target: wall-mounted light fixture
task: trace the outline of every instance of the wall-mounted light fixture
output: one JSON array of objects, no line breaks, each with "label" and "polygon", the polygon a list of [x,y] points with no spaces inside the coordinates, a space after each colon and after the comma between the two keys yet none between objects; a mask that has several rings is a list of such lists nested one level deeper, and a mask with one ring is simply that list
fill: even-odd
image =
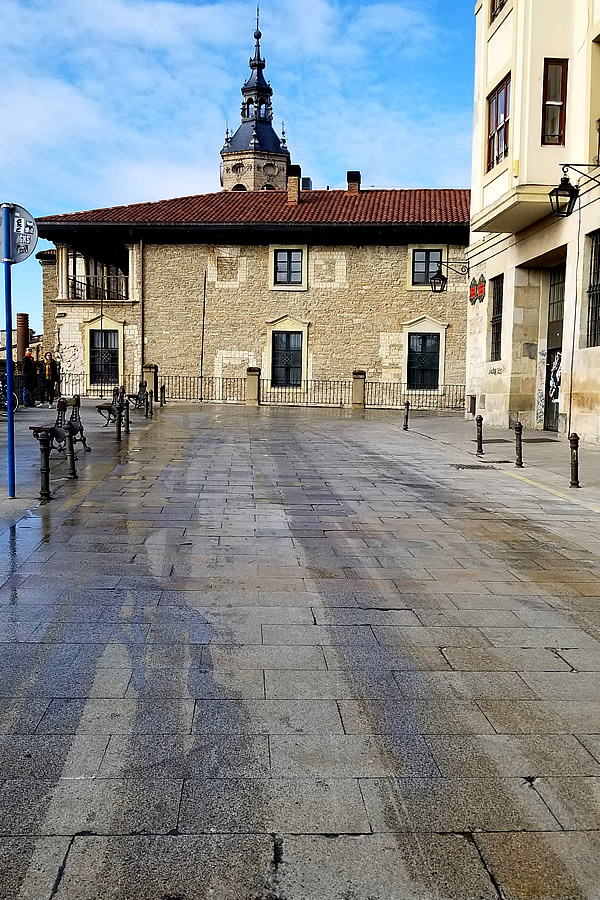
[{"label": "wall-mounted light fixture", "polygon": [[468,261],[464,263],[461,261],[453,261],[454,265],[442,261],[439,263],[437,272],[431,277],[429,282],[434,293],[441,293],[445,291],[448,282],[448,278],[442,270],[442,266],[455,274],[467,276],[470,272],[470,267]]},{"label": "wall-mounted light fixture", "polygon": [[574,212],[580,193],[580,189],[577,185],[573,185],[570,180],[568,172],[572,170],[582,177],[586,178],[600,185],[600,179],[580,170],[583,168],[596,168],[596,164],[562,164],[563,175],[561,179],[560,184],[549,192],[549,197],[553,215],[560,218],[568,217]]}]

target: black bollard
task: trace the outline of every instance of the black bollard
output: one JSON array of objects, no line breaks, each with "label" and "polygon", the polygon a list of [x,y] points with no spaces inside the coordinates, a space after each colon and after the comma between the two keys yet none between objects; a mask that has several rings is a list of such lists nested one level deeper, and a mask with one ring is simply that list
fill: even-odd
[{"label": "black bollard", "polygon": [[116,440],[121,442],[122,438],[123,409],[124,404],[120,399],[116,406]]},{"label": "black bollard", "polygon": [[153,418],[153,412],[154,396],[154,392],[151,390],[149,393],[149,414],[150,418]]},{"label": "black bollard", "polygon": [[69,422],[64,424],[66,451],[66,456],[68,464],[68,477],[72,479],[77,479],[78,475],[76,469],[75,461],[76,459],[74,445],[75,427]]},{"label": "black bollard", "polygon": [[124,407],[124,416],[125,434],[129,435],[131,433],[130,422],[130,404],[127,400]]},{"label": "black bollard", "polygon": [[580,488],[579,475],[579,449],[580,437],[575,433],[571,433],[569,440],[571,452],[571,473],[570,488]]},{"label": "black bollard", "polygon": [[48,501],[52,499],[52,495],[50,489],[50,463],[51,441],[51,436],[48,432],[42,431],[36,435],[40,445],[40,471],[41,479],[40,500],[44,501]]},{"label": "black bollard", "polygon": [[166,386],[163,384],[160,388],[160,407],[164,407],[166,404]]},{"label": "black bollard", "polygon": [[409,417],[410,405],[409,401],[405,401],[405,412],[404,419],[403,430],[408,430],[409,426]]},{"label": "black bollard", "polygon": [[516,467],[523,468],[522,442],[522,438],[523,426],[521,422],[517,422],[514,427],[515,432],[516,446]]},{"label": "black bollard", "polygon": [[149,419],[149,392],[146,392],[145,401],[145,417]]},{"label": "black bollard", "polygon": [[476,451],[477,455],[484,455],[483,442],[483,418],[480,414],[476,417],[477,435],[477,449]]}]

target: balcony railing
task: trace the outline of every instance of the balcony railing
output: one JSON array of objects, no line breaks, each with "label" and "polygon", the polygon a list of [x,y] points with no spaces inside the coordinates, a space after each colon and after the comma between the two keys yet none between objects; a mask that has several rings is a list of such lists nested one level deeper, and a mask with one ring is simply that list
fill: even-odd
[{"label": "balcony railing", "polygon": [[128,289],[127,276],[110,276],[106,278],[86,277],[69,277],[69,299],[79,300],[124,301],[128,300]]}]

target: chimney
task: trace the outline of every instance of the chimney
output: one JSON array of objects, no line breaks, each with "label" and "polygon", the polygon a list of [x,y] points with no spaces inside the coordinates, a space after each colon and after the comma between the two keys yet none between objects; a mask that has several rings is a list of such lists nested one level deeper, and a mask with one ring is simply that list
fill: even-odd
[{"label": "chimney", "polygon": [[301,187],[302,191],[312,191],[313,187],[312,179],[307,177],[303,177],[301,181]]},{"label": "chimney", "polygon": [[360,171],[347,171],[348,194],[359,194],[361,186],[361,175]]},{"label": "chimney", "polygon": [[300,195],[301,173],[301,167],[297,165],[290,165],[288,167],[288,203],[295,204],[299,204]]},{"label": "chimney", "polygon": [[24,356],[30,340],[29,315],[25,313],[17,313],[17,359],[19,363]]}]

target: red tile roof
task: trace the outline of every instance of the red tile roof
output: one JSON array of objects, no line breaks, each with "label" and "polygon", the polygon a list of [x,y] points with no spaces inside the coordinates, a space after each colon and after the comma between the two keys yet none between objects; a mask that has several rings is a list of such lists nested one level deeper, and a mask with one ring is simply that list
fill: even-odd
[{"label": "red tile roof", "polygon": [[351,195],[345,190],[319,190],[302,192],[297,206],[288,202],[286,191],[246,192],[221,192],[58,215],[37,218],[38,224],[70,225],[80,223],[98,224],[178,226],[221,225],[397,225],[427,224],[468,225],[470,212],[470,192],[466,189],[409,189],[405,190],[366,190],[357,195]]}]

